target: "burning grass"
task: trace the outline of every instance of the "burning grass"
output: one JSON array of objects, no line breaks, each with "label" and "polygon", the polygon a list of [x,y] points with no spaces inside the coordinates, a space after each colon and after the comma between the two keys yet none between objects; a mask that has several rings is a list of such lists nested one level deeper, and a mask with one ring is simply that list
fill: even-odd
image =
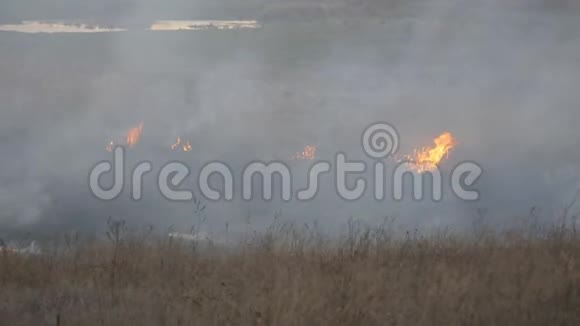
[{"label": "burning grass", "polygon": [[16,255],[4,252],[0,256],[0,320],[3,325],[343,325],[577,325],[580,321],[580,240],[573,232],[558,230],[530,240],[523,236],[482,234],[470,238],[442,235],[422,236],[411,234],[395,240],[389,232],[351,227],[343,238],[331,240],[314,231],[283,228],[239,242],[235,248],[177,240],[173,238],[155,238],[149,234],[125,234],[117,223],[108,234],[109,241],[86,244],[76,243],[68,238],[67,244],[37,256]]}]

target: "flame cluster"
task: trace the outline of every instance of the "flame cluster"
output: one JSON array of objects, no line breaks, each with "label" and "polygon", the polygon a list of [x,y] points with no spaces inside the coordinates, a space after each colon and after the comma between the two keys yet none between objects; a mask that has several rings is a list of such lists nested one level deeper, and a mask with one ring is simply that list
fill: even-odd
[{"label": "flame cluster", "polygon": [[433,140],[434,146],[430,147],[424,147],[420,149],[415,149],[413,154],[404,156],[404,160],[407,161],[414,170],[419,173],[423,173],[433,171],[436,169],[438,164],[444,159],[448,157],[450,151],[456,146],[457,142],[456,140],[450,132],[445,132]]},{"label": "flame cluster", "polygon": [[171,149],[174,150],[180,150],[180,148],[183,152],[187,152],[192,151],[192,147],[189,141],[182,143],[182,141],[180,137],[178,137],[175,143],[171,145]]},{"label": "flame cluster", "polygon": [[[448,157],[450,151],[457,145],[457,141],[450,132],[445,132],[433,140],[434,146],[415,149],[411,155],[405,155],[397,161],[404,161],[408,163],[412,169],[419,173],[434,171],[441,162]],[[139,142],[143,129],[143,121],[137,126],[132,128],[126,133],[125,142],[129,148],[133,147]],[[296,160],[315,160],[317,148],[315,145],[306,145],[302,151],[296,153],[291,159]],[[176,142],[170,146],[171,150],[189,152],[193,150],[189,141],[184,141],[181,137],[177,137]],[[115,146],[115,141],[110,141],[106,147],[107,152],[112,152]]]},{"label": "flame cluster", "polygon": [[302,151],[295,154],[292,158],[292,159],[299,160],[314,160],[315,158],[317,147],[313,145],[307,145]]},{"label": "flame cluster", "polygon": [[[142,121],[139,125],[128,130],[125,137],[125,145],[130,148],[131,148],[137,145],[140,139],[143,132],[143,127],[144,125]],[[190,141],[183,141],[181,137],[177,137],[176,142],[169,147],[173,150],[180,150],[184,152],[189,152],[193,150],[193,148]],[[105,148],[108,152],[112,152],[116,145],[115,141],[110,141]]]}]

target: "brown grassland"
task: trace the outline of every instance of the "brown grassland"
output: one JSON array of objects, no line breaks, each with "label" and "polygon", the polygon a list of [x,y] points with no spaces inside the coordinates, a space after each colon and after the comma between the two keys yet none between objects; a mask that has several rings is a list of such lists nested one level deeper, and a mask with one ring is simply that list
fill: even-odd
[{"label": "brown grassland", "polygon": [[0,325],[96,325],[409,325],[580,325],[580,240],[572,230],[556,229],[532,237],[514,233],[501,235],[484,232],[466,237],[440,233],[423,236],[412,233],[396,238],[384,230],[365,229],[352,225],[341,239],[326,238],[315,231],[284,227],[242,240],[235,246],[180,242],[170,238],[155,237],[147,232],[126,232],[122,223],[111,223],[107,238],[99,242],[83,243],[70,236],[64,237],[61,245],[37,255],[24,255],[5,252],[0,254]]}]

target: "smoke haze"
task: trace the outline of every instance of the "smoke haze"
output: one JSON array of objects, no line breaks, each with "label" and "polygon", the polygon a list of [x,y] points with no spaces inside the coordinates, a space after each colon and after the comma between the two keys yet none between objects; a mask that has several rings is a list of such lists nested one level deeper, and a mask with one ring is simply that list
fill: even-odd
[{"label": "smoke haze", "polygon": [[[463,203],[447,193],[443,202],[377,201],[369,197],[355,202],[340,201],[332,188],[332,177],[325,177],[319,197],[311,202],[207,202],[206,232],[219,233],[226,223],[234,230],[244,231],[250,219],[253,228],[267,226],[276,214],[293,223],[315,222],[332,230],[351,217],[373,224],[393,215],[404,228],[468,227],[483,208],[494,226],[510,226],[536,206],[550,222],[575,195],[579,174],[580,77],[580,8],[575,1],[455,0],[299,2],[223,1],[97,1],[85,3],[63,0],[52,5],[1,0],[0,24],[14,24],[24,20],[80,20],[129,30],[121,33],[32,35],[0,31],[0,115],[0,226],[8,230],[43,232],[66,229],[99,230],[109,216],[146,224],[186,227],[198,222],[192,203],[172,203],[161,198],[150,177],[142,202],[131,201],[128,192],[113,202],[102,202],[91,196],[87,182],[89,171],[96,163],[112,157],[104,148],[112,139],[122,139],[127,130],[143,122],[143,134],[138,146],[128,152],[130,162],[151,160],[155,166],[177,159],[191,165],[194,175],[207,161],[220,160],[239,170],[252,160],[287,159],[310,143],[317,146],[317,159],[331,159],[336,151],[345,151],[351,159],[365,159],[359,140],[365,127],[376,121],[387,121],[396,126],[401,136],[403,152],[431,144],[433,137],[450,130],[460,143],[441,168],[447,173],[461,160],[477,161],[485,171],[477,186],[482,199],[475,203]],[[264,27],[254,30],[167,32],[149,32],[144,29],[155,20],[218,19],[258,20]],[[191,141],[193,152],[172,152],[169,148],[178,136]],[[289,161],[303,180],[310,162]]]}]

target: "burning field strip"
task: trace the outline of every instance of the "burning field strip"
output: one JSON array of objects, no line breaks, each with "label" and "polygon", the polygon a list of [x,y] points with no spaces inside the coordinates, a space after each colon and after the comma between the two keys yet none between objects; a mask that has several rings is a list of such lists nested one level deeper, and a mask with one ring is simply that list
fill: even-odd
[{"label": "burning field strip", "polygon": [[[411,169],[419,173],[433,172],[439,165],[449,158],[450,152],[457,146],[458,141],[451,132],[446,131],[432,140],[432,146],[426,146],[412,150],[412,154],[398,155],[394,156],[394,161],[398,163],[407,163]],[[112,152],[116,146],[123,146],[130,148],[137,146],[144,131],[144,123],[140,122],[137,126],[132,127],[126,131],[124,141],[113,140],[109,141],[105,147],[107,152]],[[285,158],[291,160],[313,161],[317,159],[317,150],[323,145],[307,144],[299,151]],[[195,150],[191,141],[178,135],[174,142],[165,146],[174,151],[190,152]]]}]

